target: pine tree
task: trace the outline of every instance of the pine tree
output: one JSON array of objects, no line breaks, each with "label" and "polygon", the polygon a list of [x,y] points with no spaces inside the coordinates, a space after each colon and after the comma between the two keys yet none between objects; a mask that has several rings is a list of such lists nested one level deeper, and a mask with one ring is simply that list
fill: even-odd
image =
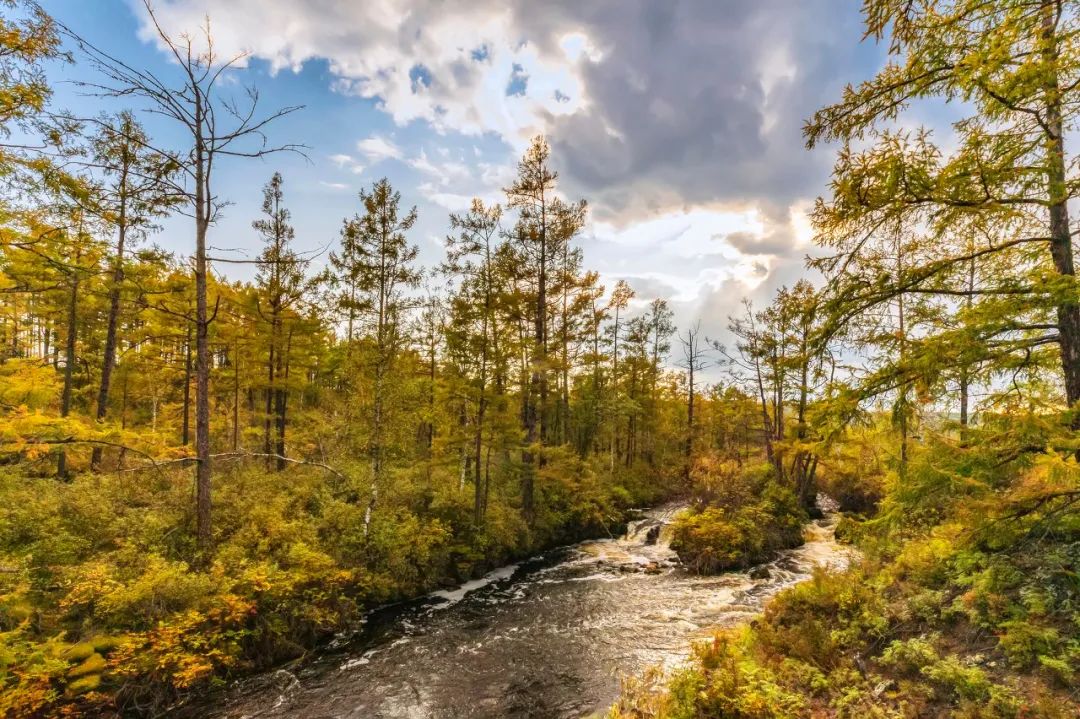
[{"label": "pine tree", "polygon": [[256,297],[256,307],[261,318],[269,327],[267,351],[267,382],[265,400],[264,439],[264,454],[276,456],[275,463],[279,471],[285,467],[285,436],[287,420],[288,380],[291,340],[296,318],[295,309],[310,288],[305,280],[308,261],[299,257],[292,247],[296,232],[290,223],[290,212],[283,204],[283,180],[280,173],[275,173],[264,187],[262,209],[264,218],[253,221],[252,226],[261,236],[265,246],[259,257],[256,281],[260,291]]},{"label": "pine tree", "polygon": [[[116,237],[111,264],[111,282],[105,342],[95,418],[100,422],[105,420],[108,410],[113,371],[115,367],[122,296],[124,288],[126,253],[130,252],[132,241],[140,239],[153,227],[153,220],[166,214],[179,198],[171,189],[172,176],[177,169],[173,159],[149,149],[150,139],[129,110],[102,120],[92,144],[92,165],[106,178],[98,197],[99,210],[107,224],[115,228]],[[91,466],[100,470],[103,449],[98,445],[93,450]]]}]

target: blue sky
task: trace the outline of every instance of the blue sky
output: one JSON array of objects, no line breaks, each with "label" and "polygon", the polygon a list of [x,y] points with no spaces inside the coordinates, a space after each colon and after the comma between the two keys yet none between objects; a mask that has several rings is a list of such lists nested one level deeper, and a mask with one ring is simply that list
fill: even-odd
[{"label": "blue sky", "polygon": [[[222,166],[217,188],[232,204],[210,238],[213,246],[250,258],[259,246],[250,222],[257,216],[262,183],[281,170],[301,251],[333,246],[343,218],[357,211],[356,191],[385,175],[420,212],[413,239],[426,266],[438,264],[449,211],[462,209],[473,194],[496,201],[528,137],[541,131],[549,137],[565,195],[590,201],[590,222],[580,240],[589,267],[598,270],[609,289],[618,278],[631,282],[642,304],[659,295],[671,299],[682,326],[701,318],[707,333],[717,337],[744,295],[763,303],[774,290],[802,275],[802,258],[812,249],[806,211],[826,187],[833,149],[804,150],[801,124],[818,107],[837,98],[844,84],[868,77],[885,61],[882,49],[862,39],[857,0],[703,0],[663,3],[646,0],[535,3],[522,0],[228,0],[156,0],[155,11],[168,32],[194,31],[208,14],[217,46],[225,54],[245,50],[252,58],[240,79],[259,88],[263,107],[306,106],[272,127],[271,142],[307,144],[307,159],[291,154]],[[44,0],[44,8],[85,38],[128,62],[167,77],[176,70],[150,36],[142,3],[125,0]],[[90,68],[77,64],[55,68],[56,106],[119,111],[115,102],[86,97],[63,80],[94,79]],[[182,255],[191,251],[187,219],[175,218],[152,240]],[[164,142],[176,141],[175,129],[147,117],[148,129]],[[219,270],[234,278],[250,277],[250,267],[224,264]]]}]

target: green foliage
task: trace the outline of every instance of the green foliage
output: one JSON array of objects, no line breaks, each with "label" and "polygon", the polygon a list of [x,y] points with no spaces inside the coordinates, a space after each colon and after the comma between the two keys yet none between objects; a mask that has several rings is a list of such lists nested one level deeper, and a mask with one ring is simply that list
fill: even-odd
[{"label": "green foliage", "polygon": [[711,677],[709,659],[699,652],[691,668],[672,677],[667,691],[630,686],[613,716],[757,716],[744,708],[778,692],[801,701],[794,715],[850,717],[1066,717],[1080,709],[1074,694],[1080,638],[1080,583],[1076,582],[1080,533],[1070,500],[1080,488],[1080,468],[1074,458],[1052,453],[1002,464],[999,457],[1012,449],[994,441],[996,427],[969,431],[969,444],[928,441],[914,446],[906,482],[890,482],[879,516],[860,523],[853,535],[866,558],[846,572],[817,571],[811,580],[781,592],[767,606],[761,618],[739,636],[722,632],[717,640],[727,676],[741,677],[734,686]]},{"label": "green foliage", "polygon": [[[462,581],[549,544],[616,532],[625,508],[650,497],[606,484],[597,469],[570,453],[553,453],[538,485],[544,509],[531,530],[524,525],[511,497],[492,496],[482,533],[473,528],[471,487],[460,491],[457,476],[439,471],[428,478],[405,473],[394,480],[400,494],[387,498],[363,533],[364,506],[351,500],[348,488],[335,488],[318,469],[298,467],[275,473],[247,467],[218,475],[217,552],[213,564],[200,569],[187,560],[194,542],[187,476],[174,470],[146,478],[129,474],[79,475],[69,483],[0,472],[0,493],[10,499],[0,510],[0,708],[37,707],[38,712],[68,702],[87,714],[130,705],[161,706],[188,692],[206,689],[217,678],[270,665],[296,656],[333,632],[351,625],[366,607],[427,593],[448,581]],[[431,489],[422,510],[413,504],[413,480]]]},{"label": "green foliage", "polygon": [[770,465],[749,465],[744,467],[706,457],[699,460],[694,469],[693,478],[698,496],[709,500],[678,517],[672,524],[672,548],[687,567],[696,572],[706,574],[737,568],[743,568],[772,559],[778,549],[794,547],[802,543],[802,530],[806,515],[794,493],[773,480]]}]

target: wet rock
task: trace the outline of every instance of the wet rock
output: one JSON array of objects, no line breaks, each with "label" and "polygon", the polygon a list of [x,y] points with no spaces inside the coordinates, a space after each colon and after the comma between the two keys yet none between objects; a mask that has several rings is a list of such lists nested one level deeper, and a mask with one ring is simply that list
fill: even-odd
[{"label": "wet rock", "polygon": [[655,545],[660,537],[661,526],[657,525],[649,529],[646,534],[645,541],[645,545]]},{"label": "wet rock", "polygon": [[757,566],[749,572],[749,577],[756,580],[768,579],[772,576],[770,570],[765,566]]},{"label": "wet rock", "polygon": [[879,682],[872,691],[872,696],[878,698],[888,690],[896,685],[892,680],[884,680],[886,681]]},{"label": "wet rock", "polygon": [[646,565],[643,571],[647,574],[660,574],[662,571],[661,567],[655,562],[651,562]]}]

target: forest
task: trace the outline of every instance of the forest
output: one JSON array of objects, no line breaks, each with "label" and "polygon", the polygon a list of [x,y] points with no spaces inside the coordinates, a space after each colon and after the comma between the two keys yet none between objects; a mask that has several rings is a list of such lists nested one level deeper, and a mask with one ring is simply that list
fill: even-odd
[{"label": "forest", "polygon": [[[836,536],[859,558],[782,590],[754,620],[716,630],[680,669],[625,676],[611,719],[718,717],[1076,717],[1080,705],[1080,290],[1075,271],[1077,156],[1069,151],[1080,109],[1080,10],[1057,0],[864,0],[865,40],[886,45],[890,62],[805,121],[805,143],[832,148],[833,174],[811,211],[815,247],[801,280],[725,319],[726,337],[708,337],[699,323],[677,327],[670,297],[640,295],[624,279],[605,287],[580,248],[590,217],[586,199],[566,196],[546,137],[533,138],[497,203],[474,199],[469,210],[446,216],[443,262],[420,265],[414,202],[385,178],[364,185],[324,258],[297,249],[289,176],[274,170],[275,158],[305,152],[307,138],[280,138],[274,128],[303,108],[274,106],[226,79],[244,70],[241,59],[216,55],[208,35],[174,35],[145,6],[176,71],[167,76],[127,63],[26,0],[2,0],[0,25],[0,715],[15,717],[168,715],[240,678],[306,659],[378,607],[450,588],[556,547],[620,534],[641,508],[682,501],[670,542],[686,573],[708,575],[754,568],[803,543],[805,525],[836,505]],[[262,251],[247,260],[215,255],[217,221],[230,202],[219,180],[222,165],[244,166],[262,211],[246,220]],[[110,115],[54,106],[50,69],[61,63],[83,69],[79,90],[116,103]],[[962,112],[947,138],[918,126],[920,104],[946,100]],[[182,228],[183,254],[162,248],[162,228]],[[230,280],[234,262],[255,267],[254,281]],[[172,129],[156,138],[142,120],[149,113]]]}]

